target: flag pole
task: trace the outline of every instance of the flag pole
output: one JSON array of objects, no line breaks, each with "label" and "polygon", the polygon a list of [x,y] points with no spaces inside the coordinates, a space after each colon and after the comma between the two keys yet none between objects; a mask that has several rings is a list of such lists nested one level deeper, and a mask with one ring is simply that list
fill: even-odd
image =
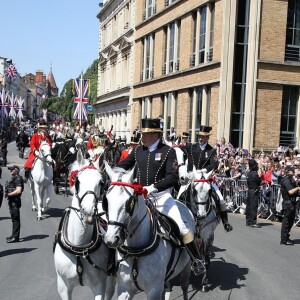
[{"label": "flag pole", "polygon": [[79,89],[80,91],[80,95],[79,110],[79,117],[80,127],[81,129],[82,122],[81,118],[82,120],[82,90],[83,88],[82,83],[83,81],[82,74],[81,72],[80,85]]}]

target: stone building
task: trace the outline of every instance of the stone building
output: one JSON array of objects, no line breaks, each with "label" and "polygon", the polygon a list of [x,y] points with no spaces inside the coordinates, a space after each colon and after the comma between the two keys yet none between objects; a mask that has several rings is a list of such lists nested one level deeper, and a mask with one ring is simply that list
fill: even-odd
[{"label": "stone building", "polygon": [[[295,145],[299,147],[300,121],[300,108],[298,104],[300,79],[300,13],[300,2],[296,0],[217,0],[213,1],[197,0],[143,0],[135,2],[135,11],[131,10],[131,16],[135,16],[135,23],[130,37],[133,45],[130,49],[133,62],[130,66],[134,68],[131,92],[132,104],[129,100],[127,110],[131,110],[131,123],[130,132],[145,117],[157,118],[161,114],[164,120],[164,133],[166,136],[172,126],[178,134],[189,131],[193,142],[196,138],[195,133],[201,124],[213,126],[210,142],[213,145],[215,140],[224,137],[236,147],[242,147],[251,151],[258,149],[273,149],[280,145]],[[106,105],[113,107],[116,99],[113,94],[115,90],[108,86],[117,84],[116,76],[123,78],[130,73],[125,69],[111,70],[103,85],[103,81],[99,81],[99,87],[102,91],[98,100],[111,99]],[[120,48],[110,43],[100,52],[100,60],[104,60],[102,52],[108,47],[106,60],[112,62],[112,58]],[[130,1],[108,1],[102,10],[113,11],[113,3],[118,7],[117,3],[126,3]],[[116,41],[121,41],[123,37],[117,37],[111,28],[110,38],[116,37]],[[112,29],[114,25],[117,18],[111,14]]]},{"label": "stone building", "polygon": [[108,1],[104,4],[100,3],[100,10],[98,16],[100,22],[99,35],[99,60],[98,79],[97,102],[94,106],[95,110],[95,122],[99,127],[103,126],[105,130],[109,130],[113,124],[113,131],[117,136],[125,137],[128,141],[130,140],[131,116],[133,75],[134,69],[133,53],[135,9],[135,0],[113,0]]}]

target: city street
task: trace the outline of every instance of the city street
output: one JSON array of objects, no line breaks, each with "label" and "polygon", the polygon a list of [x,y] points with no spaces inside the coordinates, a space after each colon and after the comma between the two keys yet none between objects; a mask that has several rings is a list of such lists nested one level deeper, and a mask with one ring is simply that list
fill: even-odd
[{"label": "city street", "polygon": [[[229,220],[234,228],[232,232],[225,233],[222,225],[217,226],[214,245],[214,255],[208,273],[210,286],[207,294],[197,290],[200,286],[198,278],[192,276],[189,291],[189,299],[216,299],[220,300],[231,299],[236,300],[247,299],[280,300],[278,299],[295,300],[299,298],[300,246],[300,227],[293,228],[291,232],[291,238],[295,240],[295,246],[284,246],[279,244],[281,224],[260,219],[261,229],[250,228],[245,226],[245,216],[238,214],[229,214]],[[0,213],[1,230],[0,235],[1,244],[0,249],[0,282],[1,300],[55,300],[60,299],[56,284],[56,276],[53,259],[53,236],[57,229],[64,208],[70,204],[72,196],[56,195],[53,191],[50,207],[45,214],[45,218],[41,221],[36,221],[36,212],[31,212],[31,198],[29,190],[29,184],[26,184],[22,197],[21,218],[21,239],[19,243],[7,244],[5,237],[10,235],[12,226],[8,209],[7,200],[4,198]],[[8,147],[8,165],[16,164],[23,168],[24,161],[18,157],[15,142],[11,142]],[[92,292],[86,287],[77,287],[73,292],[73,300],[93,299]],[[182,294],[177,280],[174,280],[170,299],[182,299]],[[0,181],[3,186],[10,175],[7,167],[2,167],[2,177]],[[147,299],[143,293],[139,293],[134,299]],[[23,170],[20,175],[24,176]]]}]

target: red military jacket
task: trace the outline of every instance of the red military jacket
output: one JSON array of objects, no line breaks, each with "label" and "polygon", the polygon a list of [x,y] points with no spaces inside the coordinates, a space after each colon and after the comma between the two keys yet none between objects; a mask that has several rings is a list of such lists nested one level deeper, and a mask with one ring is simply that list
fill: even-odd
[{"label": "red military jacket", "polygon": [[32,168],[32,166],[35,156],[34,152],[36,151],[34,150],[38,150],[40,149],[40,145],[42,141],[47,141],[51,148],[52,146],[52,140],[51,136],[47,134],[43,136],[41,133],[37,132],[32,137],[30,143],[30,148],[31,150],[27,160],[26,161],[24,165],[24,168]]}]

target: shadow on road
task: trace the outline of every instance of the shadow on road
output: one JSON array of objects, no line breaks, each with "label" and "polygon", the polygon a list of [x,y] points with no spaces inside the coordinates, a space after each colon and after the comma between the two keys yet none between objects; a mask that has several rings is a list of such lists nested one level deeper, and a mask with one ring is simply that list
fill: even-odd
[{"label": "shadow on road", "polygon": [[1,220],[12,219],[10,217],[0,217],[0,222]]},{"label": "shadow on road", "polygon": [[20,242],[25,241],[35,240],[44,239],[49,237],[49,235],[31,235],[26,237],[25,237],[20,240]]},{"label": "shadow on road", "polygon": [[[226,251],[226,249],[221,249],[213,246],[212,249],[211,262],[209,267],[207,271],[208,285],[208,292],[214,290],[217,286],[221,290],[229,291],[233,289],[239,289],[245,286],[242,281],[246,280],[246,276],[250,270],[247,268],[241,268],[236,265],[231,263],[227,263],[222,257],[215,257],[214,252],[218,253]],[[191,273],[190,283],[193,289],[193,290],[188,293],[192,293],[189,299],[193,299],[201,291],[202,285],[202,276],[197,277],[192,274]],[[176,286],[180,286],[180,277],[178,276],[171,281],[171,287]]]},{"label": "shadow on road", "polygon": [[64,209],[56,208],[48,208],[45,213],[45,215],[43,215],[43,218],[46,219],[52,217],[62,217]]},{"label": "shadow on road", "polygon": [[37,249],[39,248],[19,248],[17,249],[13,249],[7,250],[0,252],[0,257],[3,257],[16,254],[31,252],[32,251]]}]

